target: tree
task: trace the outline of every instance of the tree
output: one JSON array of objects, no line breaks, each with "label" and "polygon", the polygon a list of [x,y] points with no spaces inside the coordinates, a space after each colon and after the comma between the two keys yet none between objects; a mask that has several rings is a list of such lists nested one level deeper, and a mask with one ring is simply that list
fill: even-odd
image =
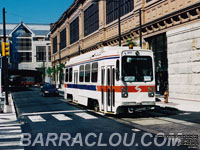
[{"label": "tree", "polygon": [[134,40],[130,37],[129,37],[126,42],[127,42],[128,46],[132,48],[134,47],[132,46],[137,46],[137,43],[133,41]]},{"label": "tree", "polygon": [[53,70],[51,67],[48,67],[46,71],[47,74],[50,78],[52,76]]}]

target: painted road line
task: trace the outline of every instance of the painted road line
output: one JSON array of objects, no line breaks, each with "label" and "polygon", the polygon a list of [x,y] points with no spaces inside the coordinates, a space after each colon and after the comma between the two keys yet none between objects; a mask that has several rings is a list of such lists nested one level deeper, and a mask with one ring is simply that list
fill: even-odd
[{"label": "painted road line", "polygon": [[7,135],[3,134],[2,136],[0,133],[0,140],[3,139],[21,139],[21,136],[23,135],[19,134]]},{"label": "painted road line", "polygon": [[63,114],[53,114],[52,116],[58,120],[60,121],[73,120],[71,118],[66,116]]},{"label": "painted road line", "polygon": [[47,121],[40,116],[38,115],[36,116],[28,116],[29,119],[33,122],[43,122]]},{"label": "painted road line", "polygon": [[[20,146],[21,145],[21,141],[14,141],[10,142],[0,142],[0,147],[6,147],[7,145],[7,147],[14,146]],[[1,149],[2,148],[0,148],[0,149]]]},{"label": "painted road line", "polygon": [[87,119],[97,119],[97,117],[91,115],[86,113],[76,113],[74,114],[82,118]]},{"label": "painted road line", "polygon": [[0,127],[0,130],[11,130],[16,129],[14,130],[18,129],[22,129],[21,128],[20,126],[13,126],[15,127],[11,126],[9,127]]},{"label": "painted road line", "polygon": [[20,124],[19,123],[15,123],[11,124],[10,123],[8,124],[4,123],[6,124],[0,124],[0,127],[4,127],[5,126],[6,127],[11,126],[15,127],[13,126],[20,126]]},{"label": "painted road line", "polygon": [[21,130],[5,130],[1,131],[0,129],[0,134],[8,133],[6,134],[11,133],[21,133]]},{"label": "painted road line", "polygon": [[67,113],[80,112],[85,112],[85,110],[70,110],[68,111],[54,111],[46,112],[42,112],[28,113],[24,113],[20,116],[27,116],[32,115],[36,115],[49,114],[54,114],[63,113]]}]

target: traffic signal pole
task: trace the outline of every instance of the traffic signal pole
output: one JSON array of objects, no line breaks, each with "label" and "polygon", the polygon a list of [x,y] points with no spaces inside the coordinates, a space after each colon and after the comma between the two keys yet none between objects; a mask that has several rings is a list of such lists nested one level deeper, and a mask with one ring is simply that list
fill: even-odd
[{"label": "traffic signal pole", "polygon": [[[8,60],[7,56],[3,56],[3,60],[4,70],[4,85],[5,93],[6,105],[9,105],[8,98]],[[5,44],[6,42],[6,30],[5,15],[5,8],[3,8],[3,40]],[[5,46],[4,44],[4,48],[5,50]]]}]

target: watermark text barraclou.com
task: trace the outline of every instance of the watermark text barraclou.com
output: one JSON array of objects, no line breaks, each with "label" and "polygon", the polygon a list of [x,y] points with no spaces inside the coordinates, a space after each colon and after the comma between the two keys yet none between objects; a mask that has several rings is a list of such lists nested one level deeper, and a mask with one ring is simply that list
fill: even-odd
[{"label": "watermark text barraclou.com", "polygon": [[108,136],[108,134],[104,135],[104,133],[89,133],[85,135],[81,134],[82,133],[77,133],[73,135],[69,133],[59,133],[61,134],[54,133],[50,133],[46,134],[38,133],[36,135],[32,136],[32,134],[28,133],[23,133],[21,139],[21,145],[25,147],[28,146],[50,146],[48,145],[55,146],[68,146],[66,147],[72,146],[70,147],[77,146],[86,146],[91,147],[95,146],[100,147],[108,147],[106,146],[116,147],[120,145],[127,147],[135,146],[139,146],[148,147],[154,145],[158,147],[167,146],[180,146],[181,141],[179,136],[181,136],[181,134],[176,135],[172,133],[168,135],[170,135],[171,136],[166,135],[163,133],[159,133],[156,135],[154,135],[150,133],[145,133],[140,136],[140,140],[136,139],[136,133],[113,133]]}]

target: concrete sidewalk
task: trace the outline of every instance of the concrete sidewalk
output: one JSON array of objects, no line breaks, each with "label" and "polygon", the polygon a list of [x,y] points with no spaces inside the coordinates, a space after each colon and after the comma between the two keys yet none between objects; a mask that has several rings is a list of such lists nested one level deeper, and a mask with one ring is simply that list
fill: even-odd
[{"label": "concrete sidewalk", "polygon": [[13,101],[11,96],[9,96],[9,105],[8,107],[4,107],[4,112],[7,111],[7,113],[0,113],[0,149],[18,150],[22,150],[24,149],[21,145],[20,147],[20,142],[22,133],[21,126],[18,121],[16,115],[16,113],[14,107]]},{"label": "concrete sidewalk", "polygon": [[168,103],[164,103],[164,97],[162,96],[158,96],[160,95],[156,96],[156,98],[157,98],[161,101],[157,102],[156,101],[156,105],[161,107],[165,107],[174,108],[182,111],[195,112],[200,112],[200,101],[198,102],[199,101],[190,100],[178,99],[170,98],[168,99]]}]

